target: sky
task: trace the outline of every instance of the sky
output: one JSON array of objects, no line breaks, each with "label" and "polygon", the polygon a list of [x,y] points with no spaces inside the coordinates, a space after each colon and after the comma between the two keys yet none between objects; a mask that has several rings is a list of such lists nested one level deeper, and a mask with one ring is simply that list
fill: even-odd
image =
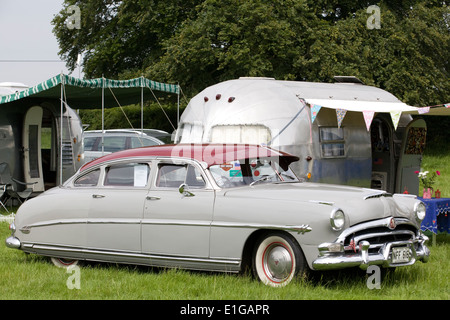
[{"label": "sky", "polygon": [[[55,36],[52,31],[53,27],[51,24],[52,19],[61,10],[62,6],[63,0],[0,0],[0,82],[15,82],[22,83],[29,86],[33,86],[50,78],[62,72],[69,75],[69,72],[64,63],[58,55],[59,47]],[[75,69],[71,76],[79,77],[79,70]],[[32,62],[38,60],[40,62]]]}]

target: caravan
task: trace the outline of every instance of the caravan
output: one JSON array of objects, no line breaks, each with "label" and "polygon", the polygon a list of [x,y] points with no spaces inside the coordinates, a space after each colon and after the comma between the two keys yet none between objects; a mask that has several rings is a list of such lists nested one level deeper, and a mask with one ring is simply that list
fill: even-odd
[{"label": "caravan", "polygon": [[297,156],[301,159],[293,168],[298,175],[310,181],[368,187],[399,193],[406,192],[418,194],[419,182],[414,172],[420,169],[421,159],[425,144],[426,126],[424,119],[413,119],[410,113],[417,114],[417,108],[406,105],[388,92],[375,87],[365,85],[353,77],[337,77],[338,83],[319,83],[295,81],[282,81],[269,78],[241,78],[224,82],[208,87],[191,99],[181,117],[175,140],[178,143],[242,143],[266,145]]},{"label": "caravan", "polygon": [[[13,178],[31,184],[35,194],[60,184],[74,174],[83,163],[83,151],[82,128],[81,120],[76,112],[67,106],[64,106],[62,117],[60,101],[50,99],[46,100],[20,99],[1,105],[0,128],[0,163],[8,163]],[[0,83],[0,96],[6,96],[28,89],[26,85],[11,83]]]}]

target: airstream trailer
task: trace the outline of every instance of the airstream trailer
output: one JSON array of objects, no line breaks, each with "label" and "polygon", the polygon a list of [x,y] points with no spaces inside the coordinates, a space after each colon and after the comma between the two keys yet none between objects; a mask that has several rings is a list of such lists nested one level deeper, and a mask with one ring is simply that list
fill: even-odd
[{"label": "airstream trailer", "polygon": [[[45,98],[35,99],[29,98],[27,99],[19,99],[8,102],[4,101],[0,105],[0,163],[7,163],[14,179],[31,184],[34,193],[40,193],[47,189],[60,184],[74,174],[82,164],[83,151],[82,130],[81,120],[76,112],[64,104],[63,113],[61,119],[61,102],[55,99]],[[6,83],[1,83],[0,96],[9,96],[29,88],[25,85]]]},{"label": "airstream trailer", "polygon": [[367,187],[400,193],[406,190],[417,195],[419,183],[414,171],[420,169],[421,158],[425,143],[426,125],[423,119],[413,119],[409,113],[417,113],[417,108],[406,105],[388,92],[378,88],[362,84],[358,79],[351,77],[339,77],[337,83],[319,83],[295,81],[282,81],[269,78],[242,78],[227,81],[208,87],[191,99],[180,119],[175,139],[179,143],[238,143],[263,144],[300,157],[293,169],[300,176],[311,181]]}]

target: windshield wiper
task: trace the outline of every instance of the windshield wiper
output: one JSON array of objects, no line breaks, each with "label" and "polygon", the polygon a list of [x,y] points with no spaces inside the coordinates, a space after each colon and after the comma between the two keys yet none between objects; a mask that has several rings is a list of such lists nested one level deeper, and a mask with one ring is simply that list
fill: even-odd
[{"label": "windshield wiper", "polygon": [[257,183],[260,182],[265,181],[271,178],[270,177],[269,175],[264,175],[259,179],[257,180],[252,182],[250,185],[251,186],[252,186]]}]

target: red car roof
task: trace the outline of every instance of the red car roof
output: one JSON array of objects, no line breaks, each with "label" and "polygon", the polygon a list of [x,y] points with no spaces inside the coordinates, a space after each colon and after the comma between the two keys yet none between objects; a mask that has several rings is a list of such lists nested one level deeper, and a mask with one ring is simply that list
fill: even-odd
[{"label": "red car roof", "polygon": [[130,149],[109,154],[94,160],[82,166],[81,171],[98,164],[108,161],[127,158],[142,157],[180,157],[192,159],[207,163],[208,167],[215,164],[221,164],[233,161],[247,158],[266,157],[282,157],[289,163],[300,159],[295,156],[263,146],[243,144],[177,144],[175,145],[164,145],[145,147]]}]

